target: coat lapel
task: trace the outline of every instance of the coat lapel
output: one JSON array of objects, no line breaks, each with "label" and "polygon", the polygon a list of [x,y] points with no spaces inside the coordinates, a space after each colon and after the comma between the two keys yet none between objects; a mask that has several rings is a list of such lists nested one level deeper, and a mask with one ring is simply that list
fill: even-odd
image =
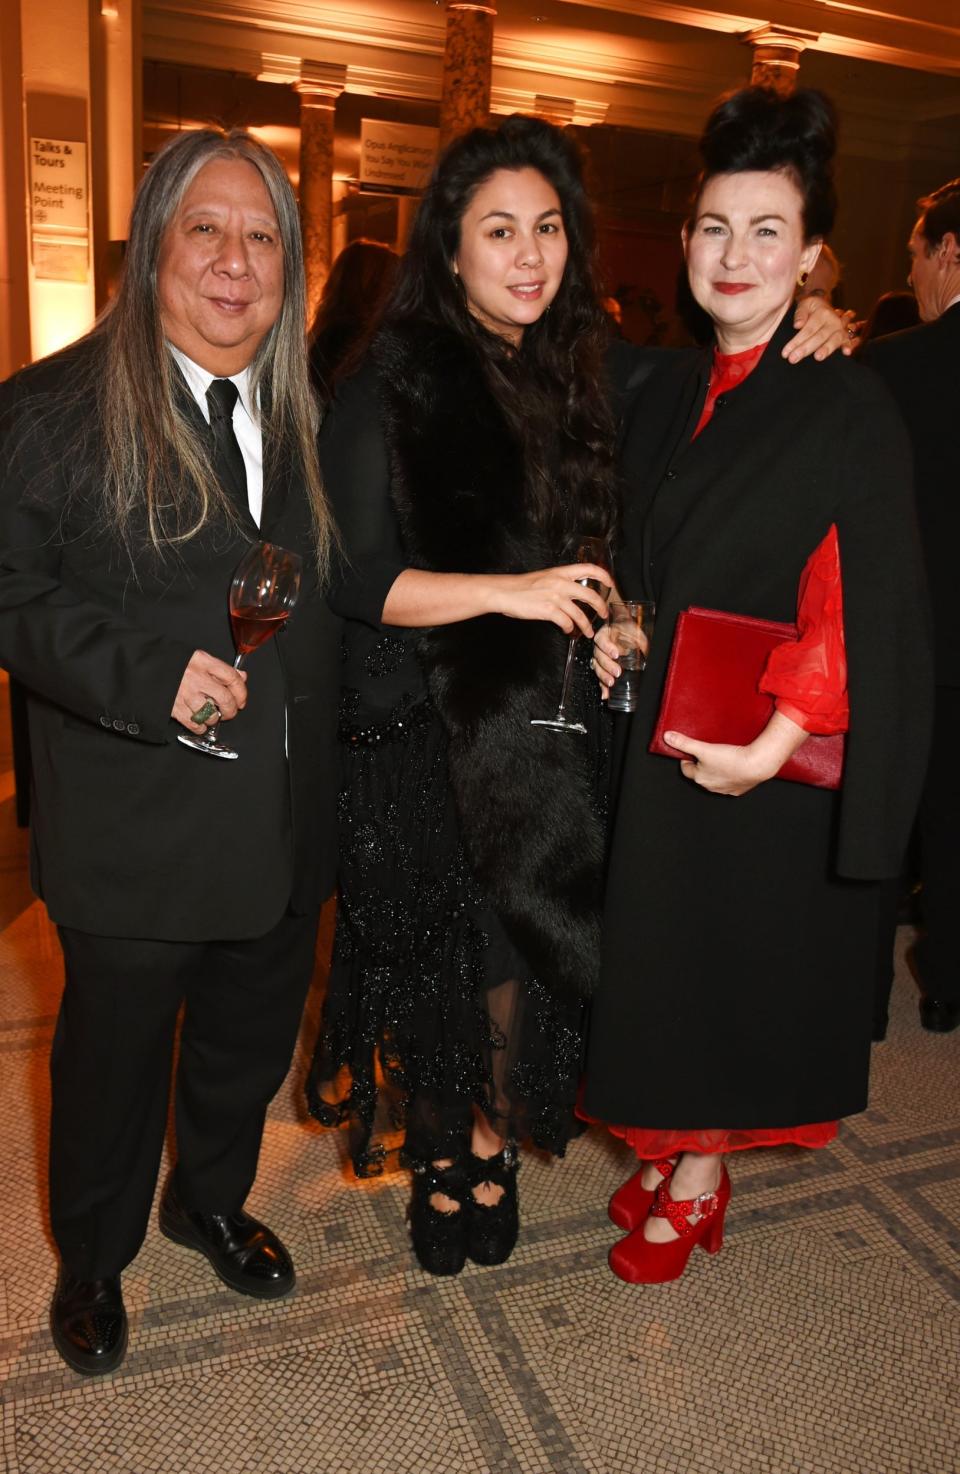
[{"label": "coat lapel", "polygon": [[[271,532],[281,523],[286,507],[294,474],[288,455],[280,452],[273,438],[263,435],[263,496],[259,536],[263,541],[272,541]],[[302,478],[298,478],[298,485],[302,487]]]}]

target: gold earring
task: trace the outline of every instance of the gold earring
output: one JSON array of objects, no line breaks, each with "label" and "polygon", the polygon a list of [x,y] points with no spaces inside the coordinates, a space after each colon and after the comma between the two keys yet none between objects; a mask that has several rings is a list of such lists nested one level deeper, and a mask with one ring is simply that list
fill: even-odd
[{"label": "gold earring", "polygon": [[797,285],[801,288],[806,285],[809,276],[809,272],[805,270],[801,270],[798,275],[797,280]]}]

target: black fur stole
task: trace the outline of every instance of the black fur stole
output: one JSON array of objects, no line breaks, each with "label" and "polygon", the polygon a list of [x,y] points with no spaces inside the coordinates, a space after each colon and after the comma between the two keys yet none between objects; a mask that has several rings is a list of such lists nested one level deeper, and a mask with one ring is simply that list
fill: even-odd
[{"label": "black fur stole", "polygon": [[[566,639],[554,625],[491,615],[426,631],[418,644],[431,699],[448,732],[450,773],[466,850],[477,879],[533,973],[547,985],[587,995],[593,988],[599,968],[599,920],[603,835],[597,807],[596,742],[530,726],[530,717],[552,715],[558,701]],[[522,450],[485,382],[478,358],[456,335],[430,330],[381,331],[372,350],[379,372],[393,495],[410,566],[432,571],[514,573],[552,565],[560,559],[533,530],[525,511]],[[598,729],[606,716],[597,710],[592,720]],[[588,697],[600,703],[594,686]]]}]

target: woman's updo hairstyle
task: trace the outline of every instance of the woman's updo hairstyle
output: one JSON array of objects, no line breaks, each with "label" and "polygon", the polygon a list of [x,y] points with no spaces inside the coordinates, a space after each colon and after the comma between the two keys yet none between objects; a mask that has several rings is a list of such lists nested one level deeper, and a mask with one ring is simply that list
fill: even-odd
[{"label": "woman's updo hairstyle", "polygon": [[820,91],[803,88],[786,97],[769,87],[751,86],[733,93],[718,104],[708,118],[699,146],[704,167],[697,184],[696,204],[707,181],[716,175],[756,171],[781,171],[793,179],[802,195],[805,239],[828,236],[833,224],[837,206],[832,163],[836,149],[837,117],[832,102]]}]

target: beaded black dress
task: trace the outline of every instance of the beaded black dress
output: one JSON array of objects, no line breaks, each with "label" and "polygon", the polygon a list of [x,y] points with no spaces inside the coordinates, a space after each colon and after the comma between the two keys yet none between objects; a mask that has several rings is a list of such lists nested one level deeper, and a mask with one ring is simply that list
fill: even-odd
[{"label": "beaded black dress", "polygon": [[[339,801],[340,889],[332,968],[308,1088],[309,1110],[324,1125],[348,1124],[353,1165],[359,1177],[381,1172],[386,1151],[398,1146],[409,1164],[458,1155],[469,1135],[475,1104],[500,1131],[560,1154],[577,1129],[573,1112],[581,1065],[585,1005],[582,998],[552,988],[531,971],[471,874],[448,772],[446,732],[431,703],[417,651],[419,633],[380,625],[380,612],[393,581],[408,564],[390,494],[390,475],[375,372],[369,364],[340,387],[321,434],[321,464],[343,541],[343,567],[328,598],[345,622],[340,730],[342,781]],[[580,742],[596,795],[603,793],[606,728],[583,640],[572,702],[590,730],[587,739],[556,735],[557,742]]]}]

